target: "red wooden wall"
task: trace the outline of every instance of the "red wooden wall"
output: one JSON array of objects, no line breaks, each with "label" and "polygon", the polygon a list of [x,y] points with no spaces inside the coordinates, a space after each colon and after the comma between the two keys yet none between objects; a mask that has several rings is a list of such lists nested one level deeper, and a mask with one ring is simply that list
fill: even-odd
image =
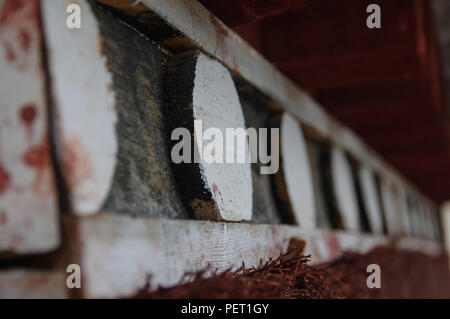
[{"label": "red wooden wall", "polygon": [[[310,92],[327,110],[348,125],[387,160],[395,166],[429,196],[439,201],[450,198],[450,182],[449,123],[443,99],[438,50],[435,41],[435,28],[429,0],[423,0],[309,0],[233,0],[227,1],[201,0],[203,4],[303,88]],[[372,2],[381,6],[381,29],[369,29],[366,25],[366,6]]]}]

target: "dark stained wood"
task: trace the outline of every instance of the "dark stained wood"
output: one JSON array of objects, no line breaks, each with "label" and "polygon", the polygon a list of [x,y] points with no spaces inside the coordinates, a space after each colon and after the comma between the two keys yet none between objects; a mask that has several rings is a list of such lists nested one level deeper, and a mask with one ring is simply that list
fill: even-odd
[{"label": "dark stained wood", "polygon": [[[258,162],[252,164],[253,199],[253,203],[252,222],[268,224],[281,223],[282,220],[276,206],[273,187],[270,175],[266,175],[260,174],[260,168],[262,164]],[[241,102],[247,128],[248,127],[252,127],[257,129],[267,127],[268,119],[270,115],[267,109],[263,108],[255,101],[241,93],[240,96]]]},{"label": "dark stained wood", "polygon": [[94,13],[97,17],[100,29],[103,49],[108,61],[108,67],[113,75],[113,88],[116,98],[116,108],[118,115],[118,121],[116,128],[119,144],[118,161],[111,190],[103,209],[113,212],[149,217],[188,218],[188,214],[180,200],[169,164],[170,156],[166,140],[162,117],[163,101],[163,65],[167,57],[155,44],[119,20],[108,12],[93,4]]}]

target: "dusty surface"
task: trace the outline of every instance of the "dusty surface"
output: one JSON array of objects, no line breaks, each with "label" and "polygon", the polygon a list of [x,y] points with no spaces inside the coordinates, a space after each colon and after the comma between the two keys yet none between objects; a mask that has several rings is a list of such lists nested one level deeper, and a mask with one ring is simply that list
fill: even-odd
[{"label": "dusty surface", "polygon": [[[363,255],[347,254],[335,262],[330,264],[315,266],[308,266],[308,257],[302,256],[300,251],[293,251],[289,254],[263,264],[255,269],[241,269],[235,272],[224,272],[207,279],[203,278],[203,273],[199,273],[191,282],[183,284],[167,289],[161,289],[151,292],[144,288],[133,298],[450,298],[450,276],[446,256],[433,257],[422,253],[399,250],[389,247],[378,247]],[[369,289],[366,285],[366,266],[375,262],[381,266],[381,289]]]}]

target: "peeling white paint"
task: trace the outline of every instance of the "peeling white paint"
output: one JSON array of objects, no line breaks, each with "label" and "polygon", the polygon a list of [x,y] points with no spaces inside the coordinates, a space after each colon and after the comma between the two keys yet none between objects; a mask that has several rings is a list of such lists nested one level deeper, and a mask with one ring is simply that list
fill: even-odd
[{"label": "peeling white paint", "polygon": [[[207,128],[216,128],[220,130],[225,141],[227,128],[246,130],[244,118],[238,95],[232,79],[228,71],[222,64],[203,55],[198,55],[196,62],[193,95],[193,115],[195,120],[202,120],[203,133]],[[248,158],[245,163],[208,163],[204,160],[200,164],[204,181],[211,193],[219,215],[219,219],[230,221],[250,220],[252,215],[252,181],[250,164]],[[193,135],[200,151],[204,142],[198,135]],[[245,147],[245,153],[249,154],[248,142],[246,138]],[[226,143],[224,143],[223,154],[227,153]],[[243,151],[238,149],[235,144],[235,151]]]},{"label": "peeling white paint", "polygon": [[395,196],[393,192],[392,186],[389,181],[384,181],[382,180],[380,184],[382,203],[383,204],[386,221],[387,231],[389,235],[399,235],[401,232],[401,228],[399,216]]},{"label": "peeling white paint", "polygon": [[366,210],[367,212],[370,225],[372,231],[378,233],[383,233],[382,213],[380,207],[380,203],[377,189],[376,184],[374,178],[373,171],[366,165],[361,165],[359,172],[359,177],[361,185],[363,201],[366,206]]},{"label": "peeling white paint", "polygon": [[[397,190],[396,195],[396,199],[398,207],[398,211],[397,213],[399,216],[401,232],[401,234],[406,235],[411,235],[411,228],[407,202],[407,194],[405,189],[400,186],[399,186],[395,189]],[[417,207],[414,208],[417,210]]]},{"label": "peeling white paint", "polygon": [[351,168],[350,164],[344,152],[339,147],[335,147],[332,149],[331,160],[331,167],[333,182],[333,187],[337,202],[338,210],[341,215],[345,229],[357,231],[360,227],[359,210],[357,203],[356,191],[354,185]]},{"label": "peeling white paint", "polygon": [[289,113],[285,112],[282,116],[280,127],[281,131],[281,154],[284,180],[296,220],[300,226],[313,229],[316,225],[316,215],[315,200],[313,190],[311,167],[302,130],[298,123]]},{"label": "peeling white paint", "polygon": [[[71,203],[74,213],[82,215],[94,213],[100,209],[110,188],[116,162],[117,144],[115,133],[116,114],[114,93],[112,89],[112,77],[106,66],[106,59],[101,50],[101,40],[96,20],[87,2],[83,0],[71,1],[64,1],[42,0],[42,6],[43,22],[48,53],[48,61],[52,86],[51,90],[54,102],[54,111],[57,130],[57,153],[62,172],[69,189]],[[76,3],[81,7],[81,29],[70,29],[66,27],[66,6],[70,3]]]}]

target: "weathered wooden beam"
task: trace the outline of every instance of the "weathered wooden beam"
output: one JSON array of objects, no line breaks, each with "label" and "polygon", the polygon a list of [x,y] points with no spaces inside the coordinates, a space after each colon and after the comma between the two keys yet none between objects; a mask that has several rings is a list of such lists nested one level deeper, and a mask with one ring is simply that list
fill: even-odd
[{"label": "weathered wooden beam", "polygon": [[383,178],[394,179],[399,184],[406,188],[416,191],[413,186],[400,176],[397,171],[387,164],[377,155],[363,143],[361,139],[324,112],[322,108],[308,95],[291,82],[274,67],[196,1],[185,2],[181,1],[169,2],[158,0],[142,0],[138,6],[134,6],[129,2],[125,1],[115,2],[108,0],[101,0],[100,2],[113,8],[123,16],[128,22],[133,24],[139,12],[143,12],[142,5],[154,15],[140,16],[139,20],[134,25],[150,36],[157,33],[155,28],[150,28],[157,17],[159,22],[165,22],[164,26],[169,28],[172,32],[167,32],[164,39],[160,37],[156,40],[168,49],[177,52],[181,52],[197,48],[221,61],[231,70],[235,71],[238,78],[243,79],[240,83],[248,83],[257,92],[263,93],[269,100],[268,104],[275,108],[282,109],[289,111],[305,126],[315,131],[319,135],[347,151],[358,161],[366,163]]},{"label": "weathered wooden beam", "polygon": [[50,131],[48,117],[45,77],[41,50],[42,46],[38,1],[1,0],[0,5],[0,171],[0,253],[13,253],[22,254],[47,252],[56,248],[60,242],[57,193],[50,146]]},{"label": "weathered wooden beam", "polygon": [[[209,268],[208,275],[215,270],[221,271],[239,268],[244,262],[246,267],[256,266],[270,257],[276,257],[287,248],[292,237],[306,241],[306,254],[311,254],[313,264],[328,262],[335,259],[344,251],[366,252],[372,248],[389,242],[386,237],[378,235],[365,235],[353,232],[338,232],[326,230],[306,230],[301,227],[282,225],[259,225],[202,221],[189,221],[158,219],[133,218],[102,213],[91,217],[74,218],[73,222],[77,225],[80,250],[80,265],[82,270],[83,296],[87,298],[128,296],[148,283],[153,288],[160,286],[166,287],[179,283],[183,278],[188,280],[190,274]],[[399,239],[396,245],[403,248],[423,250],[431,254],[440,253],[439,245],[432,241]]]},{"label": "weathered wooden beam", "polygon": [[[166,121],[172,143],[171,161],[183,201],[198,219],[238,221],[251,219],[253,193],[251,175],[250,156],[243,113],[236,88],[229,72],[222,64],[196,52],[170,58],[167,65],[166,84]],[[188,136],[182,135],[182,129],[187,130]],[[181,157],[177,161],[174,156]]]},{"label": "weathered wooden beam", "polygon": [[102,42],[102,52],[107,60],[107,68],[112,75],[112,90],[115,94],[117,119],[115,133],[118,145],[118,149],[114,175],[108,195],[104,203],[103,208],[115,213],[146,217],[186,218],[190,217],[182,203],[170,165],[170,155],[169,142],[171,138],[167,136],[166,128],[167,121],[162,114],[165,108],[164,97],[164,78],[167,53],[145,36],[95,4],[91,7],[98,25],[100,38]]},{"label": "weathered wooden beam", "polygon": [[158,219],[136,219],[103,214],[96,217],[78,220],[81,243],[81,256],[80,265],[83,271],[84,293],[86,297],[103,297],[126,296],[145,284],[149,277],[152,287],[173,285],[179,282],[184,274],[201,270],[210,265],[212,271],[216,269],[223,271],[231,267],[235,269],[245,263],[246,267],[257,266],[261,260],[277,256],[286,249],[291,237],[298,237],[307,242],[307,253],[312,253],[314,263],[325,262],[337,257],[342,249],[354,249],[363,251],[386,241],[375,236],[365,237],[363,241],[359,235],[355,236],[315,230],[306,231],[296,227],[276,225],[259,225],[196,221],[182,221]]}]

